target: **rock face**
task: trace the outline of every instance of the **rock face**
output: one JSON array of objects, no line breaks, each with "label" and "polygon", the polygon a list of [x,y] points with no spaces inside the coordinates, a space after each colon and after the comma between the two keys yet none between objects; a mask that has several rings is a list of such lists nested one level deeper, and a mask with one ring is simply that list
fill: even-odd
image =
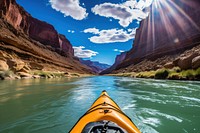
[{"label": "rock face", "polygon": [[101,74],[108,74],[114,70],[117,66],[118,65],[124,60],[126,56],[126,52],[125,52],[121,53],[121,54],[116,56],[115,61],[115,62],[112,66],[105,70],[100,73]]},{"label": "rock face", "polygon": [[81,60],[81,63],[89,67],[93,70],[93,72],[97,73],[97,74],[102,72],[104,70],[110,67],[110,65],[102,63],[100,63],[96,61],[85,60]]},{"label": "rock face", "polygon": [[73,56],[74,55],[74,51],[69,40],[67,39],[66,38],[64,35],[59,34],[59,41],[60,47],[62,50],[62,51],[66,52],[66,54]]},{"label": "rock face", "polygon": [[[148,17],[140,23],[140,28],[137,30],[135,40],[132,49],[128,52],[126,57],[123,62],[116,67],[116,69],[122,69],[130,65],[138,63],[145,59],[153,60],[160,57],[167,55],[173,55],[182,52],[195,46],[199,45],[200,37],[200,20],[199,22],[200,14],[200,0],[190,0],[192,1],[184,0],[171,0],[169,1],[162,1],[158,4],[155,3],[160,1],[155,1],[149,9],[150,13]],[[161,5],[161,7],[158,6]]]},{"label": "rock face", "polygon": [[28,33],[31,38],[38,41],[43,44],[48,45],[50,45],[56,48],[59,48],[60,46],[59,41],[59,37],[57,32],[52,25],[46,23],[31,17],[29,17],[29,21],[28,24],[30,24],[28,29]]},{"label": "rock face", "polygon": [[61,35],[57,33],[53,26],[47,23],[34,18],[29,14],[13,0],[1,0],[0,3],[0,11],[1,9],[0,17],[1,17],[14,27],[15,29],[19,31],[23,31],[26,34],[31,38],[43,44],[52,46],[54,48],[59,48],[65,53],[68,55],[73,55],[73,49],[70,43],[66,38],[64,35]]},{"label": "rock face", "polygon": [[170,69],[177,70],[177,72],[186,69],[196,69],[199,67],[200,67],[199,63],[200,49],[200,42],[199,45],[187,50],[180,54],[170,55],[168,55],[154,59],[155,60],[150,60],[146,59],[136,64],[133,64],[125,68],[116,70],[113,70],[112,73],[121,73],[138,72],[151,71],[151,70],[155,71],[159,69]]},{"label": "rock face", "polygon": [[25,63],[23,61],[14,59],[10,59],[12,60],[8,60],[7,63],[9,65],[9,69],[10,67],[13,71],[17,72],[15,71],[20,71],[23,67],[24,69]]},{"label": "rock face", "polygon": [[0,60],[0,71],[6,71],[10,68],[9,67],[5,61]]},{"label": "rock face", "polygon": [[5,61],[1,63],[2,71],[7,70],[6,62],[10,70],[11,70],[16,74],[18,73],[25,77],[27,76],[30,70],[49,71],[76,73],[85,74],[93,74],[92,70],[88,67],[81,64],[79,60],[74,57],[74,52],[69,40],[65,36],[58,33],[53,26],[47,23],[34,18],[29,14],[20,6],[16,2],[15,0],[0,0],[0,60]]},{"label": "rock face", "polygon": [[173,63],[174,62],[169,62],[165,64],[164,67],[164,68],[171,69],[175,66]]},{"label": "rock face", "polygon": [[192,63],[192,68],[194,69],[198,69],[196,68],[200,67],[200,56],[196,56],[198,57],[193,58]]},{"label": "rock face", "polygon": [[[187,56],[181,57],[178,59],[178,63],[177,66],[179,66],[182,70],[191,69],[192,67],[192,62],[193,58],[195,60],[194,58],[199,55],[198,54],[198,53],[195,53],[191,54]],[[195,62],[194,60],[193,63]]]}]

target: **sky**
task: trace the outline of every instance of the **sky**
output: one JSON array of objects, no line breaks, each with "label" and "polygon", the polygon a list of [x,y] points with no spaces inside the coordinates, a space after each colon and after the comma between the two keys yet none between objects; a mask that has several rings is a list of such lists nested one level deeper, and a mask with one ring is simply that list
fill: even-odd
[{"label": "sky", "polygon": [[147,17],[148,13],[143,10],[152,4],[152,0],[17,0],[17,3],[21,5],[24,9],[34,17],[38,19],[46,22],[53,25],[56,30],[60,33],[66,36],[66,37],[71,43],[73,47],[75,52],[75,56],[85,59],[89,59],[93,61],[97,61],[111,65],[113,64],[116,56],[122,52],[130,50],[132,47],[137,28],[139,27],[139,22]]}]

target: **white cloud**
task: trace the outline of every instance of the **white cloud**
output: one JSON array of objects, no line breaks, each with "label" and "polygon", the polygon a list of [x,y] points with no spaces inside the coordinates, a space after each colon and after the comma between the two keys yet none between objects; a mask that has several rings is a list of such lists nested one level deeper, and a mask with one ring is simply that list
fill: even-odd
[{"label": "white cloud", "polygon": [[146,13],[142,10],[147,7],[151,5],[152,0],[141,0],[138,2],[135,0],[127,0],[127,1],[121,4],[104,3],[96,6],[92,8],[92,11],[94,14],[109,18],[113,18],[119,20],[119,24],[124,27],[125,27],[129,26],[130,22],[131,24],[133,20],[137,20],[140,21],[148,16],[148,13]]},{"label": "white cloud", "polygon": [[141,10],[145,9],[144,8],[148,7],[152,4],[153,0],[141,0],[138,2],[137,3],[135,7]]},{"label": "white cloud", "polygon": [[75,56],[76,56],[80,58],[92,58],[90,57],[95,56],[99,53],[91,50],[85,49],[85,47],[84,46],[74,47],[76,46],[73,47]]},{"label": "white cloud", "polygon": [[77,20],[81,20],[87,17],[88,15],[88,13],[86,13],[86,9],[80,6],[80,4],[79,0],[49,0],[49,2],[52,8],[64,14],[64,16],[70,16],[74,19]]},{"label": "white cloud", "polygon": [[129,40],[134,38],[135,37],[136,29],[130,29],[127,31],[126,31],[122,29],[113,29],[103,30],[99,31],[101,30],[94,28],[89,28],[82,31],[85,33],[90,33],[96,35],[88,39],[92,42],[95,43],[108,43],[121,42],[125,42]]},{"label": "white cloud", "polygon": [[114,49],[113,51],[123,53],[121,52],[126,52],[124,50]]},{"label": "white cloud", "polygon": [[87,29],[86,29],[82,32],[86,33],[90,33],[97,34],[99,33],[99,29],[93,28],[89,28]]}]

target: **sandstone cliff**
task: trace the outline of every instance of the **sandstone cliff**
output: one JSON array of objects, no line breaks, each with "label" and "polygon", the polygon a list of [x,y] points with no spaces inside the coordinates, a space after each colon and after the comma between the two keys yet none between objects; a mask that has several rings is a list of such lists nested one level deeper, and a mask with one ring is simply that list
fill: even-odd
[{"label": "sandstone cliff", "polygon": [[72,46],[69,41],[65,36],[58,33],[53,26],[47,23],[34,18],[29,14],[20,6],[16,2],[15,0],[1,0],[0,3],[0,55],[0,59],[7,63],[10,68],[8,69],[13,69],[13,64],[9,62],[15,62],[14,64],[19,64],[20,60],[25,65],[20,69],[15,69],[14,73],[15,72],[20,72],[20,70],[25,69],[28,71],[33,70],[37,70],[60,71],[70,72],[85,73],[92,73],[91,69],[87,67],[82,65],[76,57],[74,57],[74,52]]},{"label": "sandstone cliff", "polygon": [[[163,3],[153,3],[151,7],[148,9],[150,12],[149,16],[145,20],[141,21],[139,29],[137,30],[135,40],[132,49],[128,52],[126,57],[123,62],[116,67],[115,72],[121,72],[127,67],[132,67],[132,71],[142,71],[161,68],[163,66],[158,66],[158,64],[155,64],[151,67],[145,67],[145,65],[149,65],[143,62],[143,69],[135,67],[137,64],[145,60],[153,61],[159,58],[164,57],[170,55],[170,58],[173,58],[172,61],[187,49],[190,49],[200,44],[200,20],[199,22],[200,14],[200,0],[190,0],[192,1],[184,0],[173,0],[171,1],[159,1]],[[163,65],[169,61],[167,60],[159,65]],[[199,50],[195,52],[200,53]]]},{"label": "sandstone cliff", "polygon": [[13,0],[2,0],[0,4],[1,13],[0,16],[2,18],[11,25],[18,31],[16,32],[22,32],[26,34],[31,38],[38,41],[43,44],[52,46],[52,47],[56,48],[60,48],[64,51],[73,55],[73,50],[71,45],[69,41],[63,35],[59,35],[52,25],[34,18],[29,14]]}]

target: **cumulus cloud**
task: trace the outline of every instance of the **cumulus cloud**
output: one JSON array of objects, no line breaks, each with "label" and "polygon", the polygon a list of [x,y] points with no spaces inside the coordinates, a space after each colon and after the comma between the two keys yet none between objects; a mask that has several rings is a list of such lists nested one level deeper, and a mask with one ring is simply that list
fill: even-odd
[{"label": "cumulus cloud", "polygon": [[77,20],[81,20],[87,17],[88,15],[88,13],[86,13],[86,9],[80,6],[80,4],[79,0],[49,0],[49,2],[52,8],[64,14],[64,16],[70,16],[74,19]]},{"label": "cumulus cloud", "polygon": [[113,51],[123,53],[121,52],[126,52],[124,50],[114,49]]},{"label": "cumulus cloud", "polygon": [[99,34],[100,33],[99,29],[93,28],[89,28],[87,29],[86,29],[82,32],[87,33]]},{"label": "cumulus cloud", "polygon": [[113,28],[115,29],[102,30],[100,31],[99,29],[93,28],[89,28],[82,31],[85,33],[90,33],[95,35],[88,39],[90,40],[90,41],[94,43],[100,43],[98,44],[104,43],[108,43],[121,42],[125,42],[129,40],[134,38],[135,37],[136,29],[130,29],[127,31],[126,31],[122,29],[117,29]]},{"label": "cumulus cloud", "polygon": [[131,24],[133,20],[137,20],[140,21],[148,16],[148,13],[144,12],[143,9],[149,6],[152,2],[152,0],[141,0],[138,2],[135,0],[127,0],[127,1],[121,4],[105,3],[97,5],[91,9],[94,14],[109,18],[111,18],[119,20],[119,24],[124,27],[125,27],[129,26],[130,22]]},{"label": "cumulus cloud", "polygon": [[83,46],[74,47],[76,46],[73,47],[75,56],[81,58],[92,58],[90,57],[95,56],[99,53],[91,50],[85,49],[85,47]]}]

